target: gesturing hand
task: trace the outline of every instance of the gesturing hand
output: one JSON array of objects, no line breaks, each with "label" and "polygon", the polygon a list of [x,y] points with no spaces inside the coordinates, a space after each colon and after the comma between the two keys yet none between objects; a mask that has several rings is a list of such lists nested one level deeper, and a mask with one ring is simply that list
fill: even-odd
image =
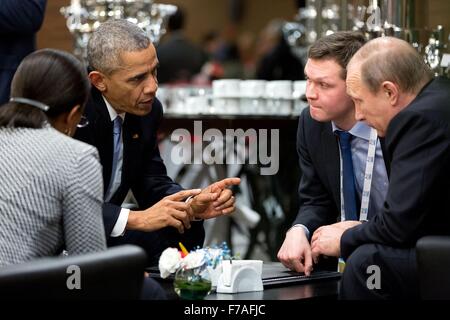
[{"label": "gesturing hand", "polygon": [[196,218],[201,219],[208,219],[223,215],[231,214],[234,210],[235,198],[231,190],[227,189],[227,188],[240,183],[240,178],[227,178],[210,185],[202,190],[201,193],[192,198],[189,202],[190,213]]}]

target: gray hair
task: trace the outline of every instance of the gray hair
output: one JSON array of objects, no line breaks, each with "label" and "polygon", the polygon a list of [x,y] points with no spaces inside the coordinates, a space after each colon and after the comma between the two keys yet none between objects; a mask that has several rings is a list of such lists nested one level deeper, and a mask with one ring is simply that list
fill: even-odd
[{"label": "gray hair", "polygon": [[139,51],[148,48],[151,42],[145,31],[133,23],[123,19],[111,20],[102,23],[96,31],[94,31],[88,43],[87,52],[88,62],[90,69],[99,71],[108,75],[112,74],[116,70],[120,68],[122,63],[120,56],[122,52],[130,52]]},{"label": "gray hair", "polygon": [[357,52],[351,62],[351,64],[356,63],[360,63],[361,77],[362,81],[372,93],[377,93],[381,85],[385,81],[390,81],[398,85],[403,92],[417,94],[427,82],[431,80],[433,76],[431,71],[417,51],[408,42],[395,38],[387,37],[372,39]]}]

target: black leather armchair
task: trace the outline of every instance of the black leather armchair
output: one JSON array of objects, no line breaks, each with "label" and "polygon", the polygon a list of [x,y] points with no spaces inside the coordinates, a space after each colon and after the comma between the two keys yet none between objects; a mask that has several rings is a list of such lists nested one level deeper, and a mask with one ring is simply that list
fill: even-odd
[{"label": "black leather armchair", "polygon": [[147,260],[146,253],[139,247],[132,245],[125,245],[112,248],[102,252],[92,253],[77,256],[44,258],[16,265],[12,265],[0,268],[0,299],[6,299],[116,299],[139,299],[141,292],[145,268]]},{"label": "black leather armchair", "polygon": [[450,300],[450,236],[427,236],[420,239],[416,244],[419,280],[420,284],[420,294],[422,299],[445,300]]}]

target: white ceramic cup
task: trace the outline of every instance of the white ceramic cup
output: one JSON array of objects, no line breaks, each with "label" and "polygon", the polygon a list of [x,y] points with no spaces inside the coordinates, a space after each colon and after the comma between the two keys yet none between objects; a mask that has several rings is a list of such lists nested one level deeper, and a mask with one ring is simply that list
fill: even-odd
[{"label": "white ceramic cup", "polygon": [[277,80],[273,81],[268,81],[266,87],[266,96],[267,98],[278,99],[291,99],[292,97],[292,81],[286,80]]},{"label": "white ceramic cup", "polygon": [[235,97],[235,98],[240,96],[240,80],[238,79],[222,79],[218,80],[215,80],[212,82],[213,94],[214,97]]},{"label": "white ceramic cup", "polygon": [[240,96],[244,98],[255,98],[264,97],[266,89],[266,85],[267,81],[263,80],[244,80],[240,81]]}]

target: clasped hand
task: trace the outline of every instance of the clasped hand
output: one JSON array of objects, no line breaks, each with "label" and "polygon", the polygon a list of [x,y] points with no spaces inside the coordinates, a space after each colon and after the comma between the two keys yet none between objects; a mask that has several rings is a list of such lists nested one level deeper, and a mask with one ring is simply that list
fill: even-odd
[{"label": "clasped hand", "polygon": [[323,226],[317,229],[314,233],[311,239],[311,246],[312,256],[314,263],[317,263],[320,255],[323,255],[333,257],[340,257],[340,242],[342,235],[346,230],[362,223],[358,221],[343,221],[331,225]]},{"label": "clasped hand", "polygon": [[318,228],[314,233],[311,240],[311,244],[309,243],[304,230],[301,226],[292,228],[287,232],[286,237],[278,253],[278,258],[282,264],[288,268],[297,272],[304,272],[308,277],[313,270],[313,263],[318,263],[320,255],[340,257],[340,239],[345,230],[360,224],[360,221],[344,221]]}]

